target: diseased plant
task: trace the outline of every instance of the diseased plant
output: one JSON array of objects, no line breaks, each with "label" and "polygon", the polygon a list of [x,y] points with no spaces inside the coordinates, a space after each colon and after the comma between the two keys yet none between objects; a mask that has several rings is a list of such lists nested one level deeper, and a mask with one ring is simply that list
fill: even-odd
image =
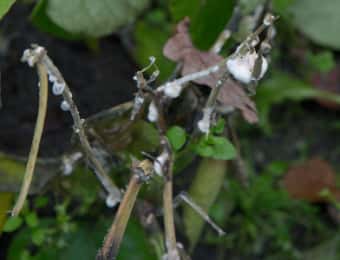
[{"label": "diseased plant", "polygon": [[[130,119],[128,125],[132,125],[145,116],[144,109],[147,104],[146,118],[156,126],[159,138],[158,151],[156,157],[147,153],[150,151],[140,151],[144,156],[143,160],[131,158],[131,177],[126,190],[123,194],[108,175],[100,157],[88,138],[89,134],[96,136],[95,130],[87,127],[87,121],[81,118],[69,87],[60,72],[49,57],[45,48],[35,45],[24,51],[22,60],[32,67],[36,67],[39,75],[39,90],[40,101],[35,133],[21,191],[12,213],[15,217],[19,214],[24,204],[32,180],[45,118],[47,102],[48,80],[52,83],[52,93],[57,96],[62,96],[61,109],[70,112],[74,122],[74,133],[78,138],[82,151],[64,159],[64,171],[70,173],[73,163],[83,157],[87,158],[96,176],[105,190],[107,205],[111,207],[120,204],[112,225],[104,241],[103,247],[98,252],[97,259],[116,259],[120,245],[140,188],[152,178],[160,178],[162,182],[163,215],[165,252],[162,257],[169,260],[185,259],[188,257],[186,251],[176,238],[174,215],[174,198],[173,185],[175,160],[179,155],[179,150],[192,152],[218,160],[229,160],[236,157],[239,163],[240,175],[245,185],[247,184],[247,177],[243,168],[239,149],[234,147],[227,138],[223,125],[223,117],[228,118],[231,113],[240,110],[243,118],[250,123],[258,122],[258,118],[255,105],[248,95],[256,94],[256,84],[264,75],[268,68],[268,55],[271,48],[271,42],[274,36],[273,25],[276,18],[271,14],[262,13],[259,17],[259,27],[238,45],[234,53],[225,58],[219,55],[221,49],[232,33],[230,26],[237,17],[237,11],[209,51],[201,51],[195,48],[188,33],[190,20],[186,18],[177,25],[176,32],[167,42],[164,47],[164,55],[178,64],[173,76],[163,84],[157,85],[156,80],[160,72],[157,67],[155,58],[150,56],[150,64],[145,68],[137,72],[134,77],[138,89],[133,102],[129,105]],[[182,119],[189,127],[188,133],[178,126],[169,127],[174,123],[170,110],[174,108],[175,99],[190,107],[191,115]],[[177,199],[182,200],[190,206],[221,235],[225,234],[209,217],[198,201],[194,202],[189,196],[181,192]],[[195,91],[197,84],[211,88],[209,95],[197,95]],[[233,142],[238,142],[232,126],[228,124]],[[149,78],[144,74],[154,68]],[[223,161],[222,170],[226,166]]]}]

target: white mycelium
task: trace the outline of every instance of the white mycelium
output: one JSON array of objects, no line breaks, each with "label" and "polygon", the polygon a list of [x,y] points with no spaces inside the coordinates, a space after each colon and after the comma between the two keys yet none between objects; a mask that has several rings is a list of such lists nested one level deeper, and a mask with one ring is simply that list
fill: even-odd
[{"label": "white mycelium", "polygon": [[151,102],[149,106],[148,115],[148,117],[147,115],[149,121],[152,122],[156,122],[158,118],[158,111],[156,106],[154,102]]},{"label": "white mycelium", "polygon": [[167,96],[171,98],[177,98],[180,94],[182,89],[181,85],[180,85],[176,83],[167,83],[164,88],[164,94]]},{"label": "white mycelium", "polygon": [[203,133],[208,134],[210,129],[211,116],[213,109],[210,107],[208,107],[204,109],[203,114],[203,118],[198,122],[198,126],[199,130]]},{"label": "white mycelium", "polygon": [[163,175],[163,169],[165,164],[169,158],[169,154],[167,152],[163,152],[158,156],[154,162],[154,169],[155,173],[161,176]]}]

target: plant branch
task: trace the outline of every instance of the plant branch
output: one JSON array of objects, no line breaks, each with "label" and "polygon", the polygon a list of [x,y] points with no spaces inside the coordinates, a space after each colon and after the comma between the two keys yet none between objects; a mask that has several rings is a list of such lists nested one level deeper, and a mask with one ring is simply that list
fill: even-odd
[{"label": "plant branch", "polygon": [[48,72],[50,76],[52,75],[57,81],[64,85],[64,90],[62,94],[64,99],[67,103],[69,105],[69,109],[74,122],[74,129],[75,133],[79,136],[80,143],[86,156],[88,157],[93,166],[96,175],[102,185],[108,193],[108,195],[116,198],[117,204],[121,199],[121,193],[110,177],[107,174],[103,166],[94,153],[85,133],[84,126],[84,120],[80,118],[79,112],[77,106],[73,100],[71,91],[64,79],[62,75],[58,69],[47,55],[44,55],[41,60],[42,64],[44,65]]},{"label": "plant branch", "polygon": [[116,259],[121,242],[126,229],[127,224],[129,219],[134,205],[139,191],[143,183],[144,182],[149,179],[152,167],[151,161],[144,160],[132,169],[133,173],[116,215],[112,225],[105,239],[104,243],[102,247],[98,253],[96,259],[99,260],[111,260]]},{"label": "plant branch", "polygon": [[39,109],[32,142],[24,177],[23,183],[16,203],[12,211],[12,216],[17,216],[20,212],[23,206],[27,196],[32,181],[38,153],[46,116],[48,96],[48,82],[47,71],[45,67],[38,62],[36,65],[39,77],[39,83],[40,87],[39,94]]}]

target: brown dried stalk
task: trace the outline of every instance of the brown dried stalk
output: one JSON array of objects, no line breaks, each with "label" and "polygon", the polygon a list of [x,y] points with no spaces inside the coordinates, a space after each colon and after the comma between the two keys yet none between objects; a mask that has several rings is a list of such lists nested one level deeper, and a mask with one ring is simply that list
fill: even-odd
[{"label": "brown dried stalk", "polygon": [[[23,183],[16,203],[11,213],[13,216],[17,216],[20,212],[23,206],[27,196],[32,181],[37,157],[39,150],[40,143],[43,131],[46,115],[47,108],[48,94],[48,82],[47,71],[45,67],[38,61],[36,65],[39,77],[39,83],[40,87],[39,94],[39,107],[37,119],[34,134],[26,168]],[[43,52],[36,54],[43,55]],[[36,59],[40,60],[41,56]],[[25,63],[26,61],[24,58],[23,60]]]},{"label": "brown dried stalk", "polygon": [[99,251],[96,258],[98,260],[112,260],[116,259],[121,242],[134,205],[139,191],[143,183],[150,178],[151,174],[153,171],[152,163],[148,160],[144,160],[137,165],[132,168],[133,174],[131,178],[126,191],[121,202],[111,227],[107,234],[102,247]]}]

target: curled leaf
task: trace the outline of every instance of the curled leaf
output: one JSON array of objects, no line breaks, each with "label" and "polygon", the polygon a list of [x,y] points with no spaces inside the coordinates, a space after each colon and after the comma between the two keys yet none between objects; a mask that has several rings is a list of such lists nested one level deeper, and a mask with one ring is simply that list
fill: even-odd
[{"label": "curled leaf", "polygon": [[[198,50],[193,44],[189,34],[189,18],[185,18],[177,25],[175,34],[168,40],[163,49],[163,54],[172,61],[183,63],[181,74],[186,75],[199,71],[218,64],[223,61],[223,57],[212,52],[202,51]],[[226,81],[221,89],[218,99],[223,105],[227,106],[234,107],[240,110],[245,120],[251,123],[257,122],[258,120],[255,103],[248,97],[241,85],[230,79]],[[208,86],[211,88],[215,87],[217,82],[223,75],[226,71],[218,70],[216,72],[204,77],[194,80],[195,83]]]}]

